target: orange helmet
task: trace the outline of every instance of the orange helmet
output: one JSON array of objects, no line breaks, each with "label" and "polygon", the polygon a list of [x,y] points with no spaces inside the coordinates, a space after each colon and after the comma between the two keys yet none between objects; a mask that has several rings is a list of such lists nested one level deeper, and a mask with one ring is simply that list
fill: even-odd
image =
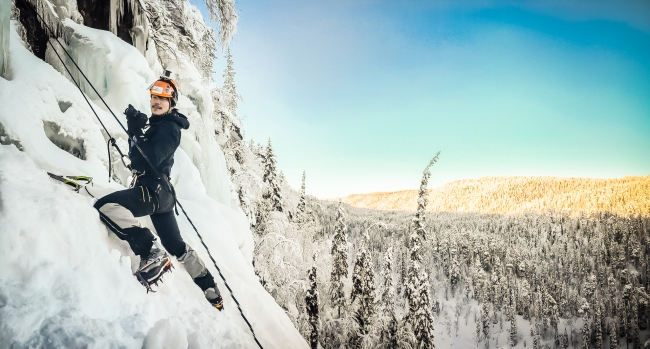
[{"label": "orange helmet", "polygon": [[178,86],[176,82],[170,78],[171,72],[165,70],[165,75],[162,76],[149,87],[149,91],[151,95],[154,95],[167,98],[170,98],[172,108],[177,104],[178,100]]}]

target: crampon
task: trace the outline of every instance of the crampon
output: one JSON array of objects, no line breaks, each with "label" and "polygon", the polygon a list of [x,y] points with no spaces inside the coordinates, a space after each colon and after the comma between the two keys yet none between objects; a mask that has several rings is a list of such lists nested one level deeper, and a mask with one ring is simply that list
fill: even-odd
[{"label": "crampon", "polygon": [[151,292],[154,293],[156,292],[152,286],[156,286],[157,288],[159,282],[163,284],[162,276],[166,273],[170,271],[174,268],[172,263],[169,260],[164,266],[159,274],[149,280],[148,280],[138,271],[135,272],[134,275],[143,286],[147,289],[147,293]]}]

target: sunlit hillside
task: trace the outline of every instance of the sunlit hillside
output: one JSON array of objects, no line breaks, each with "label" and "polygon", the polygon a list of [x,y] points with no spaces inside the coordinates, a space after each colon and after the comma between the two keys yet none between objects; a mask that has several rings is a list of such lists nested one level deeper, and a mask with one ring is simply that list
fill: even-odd
[{"label": "sunlit hillside", "polygon": [[[433,211],[472,212],[502,214],[510,214],[526,212],[543,212],[549,210],[561,210],[571,214],[590,213],[602,211],[608,211],[623,215],[632,214],[640,214],[650,216],[650,176],[632,176],[623,178],[611,179],[540,177],[489,177],[456,181],[434,189],[430,189],[429,203],[427,209]],[[356,194],[343,198],[343,202],[356,207],[384,210],[416,211],[417,190],[362,194]]]}]

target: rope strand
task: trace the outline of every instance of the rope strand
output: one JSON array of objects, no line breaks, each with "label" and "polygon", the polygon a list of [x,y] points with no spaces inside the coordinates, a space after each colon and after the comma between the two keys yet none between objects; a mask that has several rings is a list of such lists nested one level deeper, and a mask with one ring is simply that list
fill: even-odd
[{"label": "rope strand", "polygon": [[[82,92],[82,96],[88,104],[94,114],[101,125],[105,131],[109,138],[107,143],[108,155],[109,170],[108,176],[108,180],[110,183],[112,167],[112,162],[110,152],[110,144],[117,148],[118,152],[124,157],[121,151],[117,146],[114,139],[108,130],[99,117],[97,113],[89,101],[84,93]],[[59,59],[72,80],[80,91],[82,91],[78,82],[73,76],[67,66],[62,59],[57,51],[52,44],[50,40],[48,40],[48,44],[49,44],[53,51]],[[59,43],[64,50],[67,54],[67,52],[60,42]],[[122,158],[123,164],[124,162]]]},{"label": "rope strand", "polygon": [[208,253],[208,255],[213,263],[218,272],[219,276],[220,276],[234,301],[235,302],[242,317],[250,329],[254,339],[260,348],[262,347],[255,335],[252,327],[248,320],[243,313],[242,309],[239,302],[235,297],[233,292],[227,282],[216,262],[212,256],[207,246],[203,240],[197,229],[185,211],[182,205],[176,200],[178,205],[197,234],[199,238],[201,243],[204,247]]},{"label": "rope strand", "polygon": [[108,173],[109,177],[109,181],[110,183],[112,168],[112,161],[110,151],[110,138],[107,143],[108,160],[109,168]]}]

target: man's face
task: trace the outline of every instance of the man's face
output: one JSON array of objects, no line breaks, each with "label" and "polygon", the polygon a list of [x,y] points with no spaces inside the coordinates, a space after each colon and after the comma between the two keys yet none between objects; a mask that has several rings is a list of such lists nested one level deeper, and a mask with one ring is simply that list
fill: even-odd
[{"label": "man's face", "polygon": [[150,103],[151,111],[152,115],[160,115],[164,114],[168,112],[170,108],[170,102],[168,98],[152,95],[151,98]]}]

